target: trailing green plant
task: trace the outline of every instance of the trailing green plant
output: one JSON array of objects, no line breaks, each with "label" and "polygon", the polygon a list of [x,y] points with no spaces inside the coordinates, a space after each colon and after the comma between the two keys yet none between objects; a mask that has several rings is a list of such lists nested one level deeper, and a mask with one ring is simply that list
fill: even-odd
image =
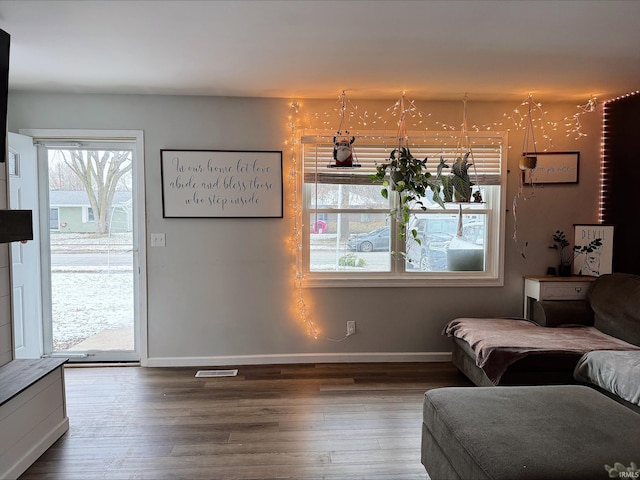
[{"label": "trailing green plant", "polygon": [[[468,152],[462,156],[457,157],[451,167],[446,163],[443,157],[440,158],[440,162],[437,168],[437,174],[436,179],[440,181],[442,185],[443,194],[445,202],[468,202],[471,200],[473,183],[469,174],[469,169],[473,164],[468,161],[471,152]],[[451,168],[451,173],[448,175],[443,175],[444,168]]]},{"label": "trailing green plant", "polygon": [[398,201],[395,207],[391,210],[391,214],[395,216],[398,226],[398,237],[405,240],[409,234],[414,241],[421,244],[417,230],[413,229],[407,232],[411,217],[411,210],[417,207],[423,210],[428,209],[421,200],[427,196],[428,189],[432,192],[431,199],[444,208],[444,203],[441,197],[441,182],[432,176],[426,169],[427,158],[421,160],[414,157],[408,147],[399,147],[391,152],[388,161],[377,166],[375,174],[370,175],[370,179],[376,183],[382,183],[383,187],[381,191],[382,196],[387,200],[394,191],[398,196]]},{"label": "trailing green plant", "polygon": [[583,254],[590,253],[602,246],[602,239],[598,238],[592,240],[589,244],[580,246],[576,245],[569,249],[570,244],[567,239],[563,231],[557,230],[552,237],[554,244],[550,248],[558,250],[560,258],[560,265],[566,266],[570,266],[578,255]]}]

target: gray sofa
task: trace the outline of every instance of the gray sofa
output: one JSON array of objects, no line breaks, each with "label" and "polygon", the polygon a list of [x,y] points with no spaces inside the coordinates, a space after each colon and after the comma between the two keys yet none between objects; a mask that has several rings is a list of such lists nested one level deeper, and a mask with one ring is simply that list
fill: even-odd
[{"label": "gray sofa", "polygon": [[[502,383],[491,382],[488,375],[474,363],[472,371],[465,374],[489,381],[490,386],[475,388],[444,388],[428,391],[424,397],[421,460],[432,480],[451,479],[555,479],[640,478],[640,350],[636,348],[640,341],[640,276],[613,273],[597,279],[588,297],[593,324],[600,334],[629,342],[630,349],[585,351],[575,362],[561,365],[563,369],[570,368],[571,385],[494,386]],[[563,304],[540,310],[538,320],[556,325],[550,331],[572,322],[578,312],[585,313],[585,304]],[[551,358],[559,353],[552,348],[549,356],[526,354],[531,366],[538,360]],[[541,325],[530,325],[523,330],[525,338],[530,329],[544,329]],[[464,353],[464,359],[474,354],[473,345],[466,343],[470,347]],[[537,373],[549,373],[538,368]]]},{"label": "gray sofa", "polygon": [[446,326],[443,333],[453,338],[452,359],[457,368],[477,386],[562,384],[575,383],[573,372],[578,362],[585,353],[594,350],[631,350],[640,349],[640,276],[628,274],[617,273],[600,276],[593,284],[586,301],[550,301],[538,302],[534,305],[532,322],[522,319],[495,319],[475,318],[455,319]]},{"label": "gray sofa", "polygon": [[[607,472],[621,464],[631,473],[640,463],[640,414],[589,387],[578,385],[547,385],[543,386],[499,387],[455,387],[430,390],[425,394],[423,414],[421,460],[432,480],[501,480],[534,479],[541,480],[602,479],[611,478]],[[640,474],[633,472],[627,478],[639,478]]]}]

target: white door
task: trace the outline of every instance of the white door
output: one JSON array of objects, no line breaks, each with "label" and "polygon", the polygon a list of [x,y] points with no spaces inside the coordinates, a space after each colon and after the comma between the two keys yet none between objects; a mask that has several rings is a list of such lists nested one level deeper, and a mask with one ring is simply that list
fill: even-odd
[{"label": "white door", "polygon": [[138,271],[136,262],[137,234],[133,218],[136,214],[133,199],[137,191],[133,177],[133,167],[137,160],[134,142],[107,142],[75,139],[71,142],[38,142],[41,153],[41,165],[46,166],[47,202],[41,202],[41,211],[50,211],[48,232],[43,234],[43,242],[47,247],[49,266],[44,272],[47,279],[43,288],[48,290],[46,297],[50,298],[50,321],[44,323],[45,354],[68,357],[73,361],[136,361],[140,359],[136,346],[136,305],[138,301],[136,290]]},{"label": "white door", "polygon": [[[30,314],[17,312],[31,332],[19,325],[16,329],[16,337],[24,333],[28,346],[31,335],[37,338],[37,351],[43,356],[63,356],[74,361],[139,361],[146,366],[146,282],[144,168],[143,132],[139,131],[111,130],[67,130],[31,129],[20,132],[30,136],[28,143],[33,153],[32,137],[36,146],[35,159],[37,181],[28,182],[36,189],[32,205],[24,207],[34,209],[34,226],[38,227],[36,241],[30,243],[36,248],[33,257],[39,272],[33,274],[38,280],[21,282],[19,268],[14,265],[14,285],[38,286],[39,322],[30,322]],[[101,188],[90,181],[85,188],[82,166],[91,164],[106,168],[117,163],[122,167],[128,159],[127,177],[122,176],[114,189],[110,207],[91,198],[94,188]],[[21,250],[15,254],[21,263],[27,256]],[[32,306],[35,302],[25,299],[19,306]],[[75,176],[67,177],[66,167],[72,168]],[[16,194],[16,202],[25,196]],[[85,172],[97,170],[85,167]]]},{"label": "white door", "polygon": [[9,150],[9,165],[10,209],[33,210],[33,220],[34,240],[26,243],[15,242],[11,244],[14,334],[15,357],[20,359],[29,358],[40,358],[43,352],[40,253],[40,241],[38,215],[38,185],[37,152],[30,137],[9,132],[8,136]]}]

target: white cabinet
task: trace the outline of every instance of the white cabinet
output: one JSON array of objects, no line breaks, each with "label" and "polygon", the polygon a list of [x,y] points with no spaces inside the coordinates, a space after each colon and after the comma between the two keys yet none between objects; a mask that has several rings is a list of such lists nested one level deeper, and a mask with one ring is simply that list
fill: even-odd
[{"label": "white cabinet", "polygon": [[19,359],[10,362],[0,367],[0,479],[16,479],[59,438],[69,429],[69,422],[66,411],[63,365],[67,359],[40,359],[28,360]]},{"label": "white cabinet", "polygon": [[586,299],[587,294],[592,283],[597,277],[581,276],[560,277],[554,276],[525,276],[524,299],[524,318],[530,319],[532,305],[535,300],[579,300]]}]

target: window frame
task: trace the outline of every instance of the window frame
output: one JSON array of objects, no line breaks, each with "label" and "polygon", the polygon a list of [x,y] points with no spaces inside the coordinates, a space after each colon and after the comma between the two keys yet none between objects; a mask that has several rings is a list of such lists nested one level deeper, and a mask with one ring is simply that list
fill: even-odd
[{"label": "window frame", "polygon": [[83,206],[82,209],[82,223],[95,223],[95,218],[92,207],[90,206]]},{"label": "window frame", "polygon": [[[59,231],[61,226],[60,223],[60,208],[58,207],[50,207],[49,210],[49,226],[50,230],[52,230]],[[54,210],[57,212],[56,215],[56,226],[51,225],[51,215]]]},{"label": "window frame", "polygon": [[[314,213],[358,213],[384,213],[388,214],[395,196],[391,196],[388,208],[357,209],[353,208],[312,208],[309,189],[305,188],[304,147],[313,142],[303,142],[301,137],[302,172],[299,182],[302,223],[302,283],[304,287],[388,287],[453,286],[504,286],[504,254],[506,210],[506,182],[508,147],[507,132],[493,132],[470,132],[469,137],[475,141],[485,138],[499,138],[500,166],[498,189],[491,189],[491,207],[484,208],[474,205],[468,211],[486,214],[486,222],[485,271],[445,272],[416,272],[407,270],[404,256],[390,254],[390,271],[380,272],[328,271],[319,272],[310,270],[310,215]],[[419,214],[458,214],[458,205],[448,204],[444,210],[439,207],[425,211],[417,209],[413,213]],[[431,132],[429,137],[453,143],[451,132]],[[398,228],[396,221],[390,219],[391,251],[397,238]],[[409,135],[417,141],[423,141],[425,134]],[[377,133],[374,138],[382,138]]]}]

